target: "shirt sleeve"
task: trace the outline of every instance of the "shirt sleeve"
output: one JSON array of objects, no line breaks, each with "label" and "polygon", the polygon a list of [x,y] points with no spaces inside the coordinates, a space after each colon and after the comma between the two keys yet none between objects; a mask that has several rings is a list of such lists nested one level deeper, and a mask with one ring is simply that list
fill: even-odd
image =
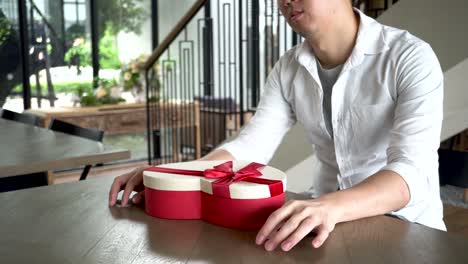
[{"label": "shirt sleeve", "polygon": [[281,87],[280,62],[278,62],[272,70],[268,77],[258,106],[255,114],[247,125],[246,124],[235,139],[223,145],[219,148],[228,151],[236,160],[245,160],[267,164],[270,160],[286,133],[296,122],[296,117],[290,105],[284,97]]},{"label": "shirt sleeve", "polygon": [[393,125],[390,135],[390,143],[387,149],[388,164],[382,169],[395,172],[403,178],[409,188],[410,200],[405,208],[415,205],[429,198],[431,186],[438,183],[438,150],[440,143],[440,137],[443,115],[443,73],[437,58],[430,46],[426,43],[419,43],[418,45],[414,45],[403,53],[395,63],[396,71],[396,82],[397,94]]}]

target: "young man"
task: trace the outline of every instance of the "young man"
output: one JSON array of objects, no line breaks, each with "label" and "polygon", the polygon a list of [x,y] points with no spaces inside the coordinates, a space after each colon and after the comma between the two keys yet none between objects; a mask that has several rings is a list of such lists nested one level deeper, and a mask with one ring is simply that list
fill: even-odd
[{"label": "young man", "polygon": [[[435,54],[428,44],[404,31],[384,26],[353,8],[349,0],[278,0],[279,6],[291,27],[305,38],[304,42],[284,54],[270,74],[255,116],[236,138],[203,158],[209,160],[227,160],[240,159],[267,163],[287,131],[298,120],[306,129],[310,142],[316,146],[317,157],[322,163],[320,175],[313,175],[317,179],[313,188],[318,190],[319,197],[311,200],[289,202],[272,214],[257,235],[256,243],[271,251],[277,248],[288,251],[313,230],[318,234],[312,241],[313,247],[320,247],[324,242],[337,223],[388,213],[410,221],[445,230],[439,193],[437,152],[441,130],[443,93],[443,74]],[[117,194],[125,185],[122,204],[126,205],[132,190],[142,184],[141,168],[129,174],[118,177],[111,188],[109,205],[114,206]],[[140,202],[143,198],[141,193],[134,197],[133,202]]]}]

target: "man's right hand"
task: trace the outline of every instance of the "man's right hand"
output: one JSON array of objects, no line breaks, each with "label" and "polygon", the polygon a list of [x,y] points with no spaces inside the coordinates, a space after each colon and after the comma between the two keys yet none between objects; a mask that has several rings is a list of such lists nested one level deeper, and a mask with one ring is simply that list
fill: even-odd
[{"label": "man's right hand", "polygon": [[127,206],[132,191],[139,192],[133,196],[132,201],[133,203],[138,204],[144,200],[143,172],[148,166],[141,166],[128,173],[119,176],[115,178],[110,190],[109,195],[109,206],[114,206],[117,201],[117,196],[120,191],[124,189],[121,202],[121,206]]}]

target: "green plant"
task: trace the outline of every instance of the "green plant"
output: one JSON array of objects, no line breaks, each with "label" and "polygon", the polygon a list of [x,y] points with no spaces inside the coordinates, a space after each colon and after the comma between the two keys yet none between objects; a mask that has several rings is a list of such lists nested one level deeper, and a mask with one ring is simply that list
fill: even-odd
[{"label": "green plant", "polygon": [[80,97],[80,105],[83,106],[96,106],[101,105],[96,97],[92,95],[82,95],[84,96]]},{"label": "green plant", "polygon": [[149,17],[149,12],[143,4],[147,2],[146,0],[121,0],[117,1],[98,1],[98,23],[99,35],[103,37],[105,31],[109,28],[112,30],[111,34],[115,35],[121,31],[128,32],[133,32],[137,34],[141,34],[141,25]]},{"label": "green plant", "polygon": [[86,95],[80,98],[80,105],[83,106],[97,106],[109,104],[116,104],[121,102],[125,102],[125,99],[121,98],[113,98],[109,97],[97,98],[96,96],[90,95]]},{"label": "green plant", "polygon": [[[143,78],[141,78],[145,71],[144,66],[148,58],[148,55],[142,55],[137,58],[122,66],[121,75],[124,90],[127,91],[134,89],[132,88],[142,89],[144,82]],[[149,80],[151,87],[155,87],[160,88],[159,74],[160,68],[158,63],[155,64],[150,72]]]},{"label": "green plant", "polygon": [[119,96],[112,96],[112,89],[119,89],[117,81],[115,80],[98,79],[97,81],[99,86],[99,88],[95,90],[88,91],[77,94],[80,100],[81,106],[96,106],[108,104],[117,104],[115,103],[125,102],[125,100]]},{"label": "green plant", "polygon": [[104,33],[99,42],[100,67],[104,69],[119,69],[121,66],[119,59],[118,52],[115,42],[115,36],[112,29],[112,25],[107,25]]},{"label": "green plant", "polygon": [[94,89],[93,88],[91,83],[91,85],[83,84],[78,84],[72,87],[71,86],[71,91],[72,89],[73,93],[77,94],[79,98],[80,98],[86,95],[87,94],[92,94],[94,93]]},{"label": "green plant", "polygon": [[110,88],[118,86],[118,84],[117,80],[113,79],[108,79],[98,78],[97,81],[98,81],[98,85],[107,89]]},{"label": "green plant", "polygon": [[146,61],[148,56],[144,55],[142,55],[137,58],[132,60],[128,63],[124,65],[123,66],[121,72],[123,87],[125,91],[129,91],[133,89],[134,88],[141,88],[143,84],[142,84],[140,76],[141,74],[144,70],[144,64]]},{"label": "green plant", "polygon": [[11,25],[7,18],[3,16],[1,16],[0,19],[0,46],[4,44],[9,37],[11,33]]},{"label": "green plant", "polygon": [[[103,69],[117,69],[122,66],[118,58],[118,50],[115,43],[115,36],[120,32],[133,32],[137,34],[141,34],[141,24],[148,18],[149,12],[145,6],[146,0],[120,0],[118,1],[98,1],[98,27],[99,43],[100,67]],[[77,72],[81,73],[80,67],[90,66],[92,62],[91,59],[91,46],[89,42],[85,41],[86,35],[86,30],[84,25],[76,23],[66,29],[66,40],[73,40],[72,46],[66,53],[64,59],[68,63],[77,67]]]},{"label": "green plant", "polygon": [[81,71],[80,67],[83,67],[91,65],[91,46],[85,39],[80,37],[75,39],[73,44],[71,48],[65,53],[64,61],[68,63],[70,65],[75,65],[77,68],[77,73],[81,75]]},{"label": "green plant", "polygon": [[[85,91],[93,91],[93,87],[92,82],[75,82],[73,81],[69,82],[53,83],[55,93],[65,93],[78,94],[79,89],[80,90]],[[48,92],[46,83],[40,83],[41,91],[41,95],[46,95]],[[37,96],[37,90],[34,82],[31,85],[31,92],[33,96]],[[12,91],[15,92],[21,93],[22,91],[22,85],[21,84],[17,85],[16,85]]]},{"label": "green plant", "polygon": [[[78,74],[82,73],[81,72],[80,67],[90,66],[92,62],[91,50],[91,46],[90,42],[83,37],[78,37],[74,39],[72,47],[65,53],[64,60],[66,62],[70,65],[76,66]],[[111,33],[113,32],[111,29],[107,29],[102,37],[99,42],[99,47],[100,67],[103,69],[120,69],[120,62],[118,56],[118,52],[117,48],[115,44],[115,36]]]}]

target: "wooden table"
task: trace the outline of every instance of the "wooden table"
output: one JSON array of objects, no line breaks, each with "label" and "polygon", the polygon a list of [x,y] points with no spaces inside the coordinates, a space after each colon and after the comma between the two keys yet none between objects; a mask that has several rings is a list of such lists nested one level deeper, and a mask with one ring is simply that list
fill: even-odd
[{"label": "wooden table", "polygon": [[[310,236],[289,252],[276,251],[268,252],[253,243],[257,232],[242,232],[216,226],[197,220],[166,220],[149,217],[141,208],[135,207],[122,208],[116,207],[108,208],[108,189],[114,177],[104,177],[85,181],[30,189],[0,194],[0,209],[2,213],[0,220],[0,263],[159,263],[163,262],[182,263],[361,263],[468,263],[468,239],[459,235],[450,234],[385,216],[374,217],[337,225],[335,230],[320,249],[312,249]],[[289,193],[290,198],[297,195]]]},{"label": "wooden table", "polygon": [[[126,104],[107,105],[91,107],[62,107],[30,109],[25,112],[42,118],[42,127],[48,128],[53,118],[74,124],[81,127],[98,129],[105,132],[105,135],[112,135],[139,132],[147,132],[147,112],[145,103],[124,103]],[[195,159],[201,158],[200,119],[200,107],[197,102],[193,103],[167,102],[159,104],[157,109],[153,109],[153,130],[171,129],[171,134],[172,148],[174,161],[182,161],[179,152],[181,141],[177,135],[179,130],[193,128],[194,132],[193,144],[195,149]],[[157,116],[162,116],[161,120],[157,120]]]},{"label": "wooden table", "polygon": [[75,136],[64,134],[50,130],[3,119],[0,119],[0,177],[11,176],[79,166],[90,164],[95,164],[130,158],[130,153],[128,150],[115,148],[103,145],[102,143]]},{"label": "wooden table", "polygon": [[123,134],[137,132],[146,132],[147,128],[146,119],[146,105],[143,103],[126,103],[120,104],[98,106],[76,107],[58,107],[31,109],[26,110],[25,112],[31,114],[36,115],[42,118],[42,126],[46,128],[51,124],[52,119],[57,119],[74,124],[81,127],[98,129],[104,131],[106,135]]}]

